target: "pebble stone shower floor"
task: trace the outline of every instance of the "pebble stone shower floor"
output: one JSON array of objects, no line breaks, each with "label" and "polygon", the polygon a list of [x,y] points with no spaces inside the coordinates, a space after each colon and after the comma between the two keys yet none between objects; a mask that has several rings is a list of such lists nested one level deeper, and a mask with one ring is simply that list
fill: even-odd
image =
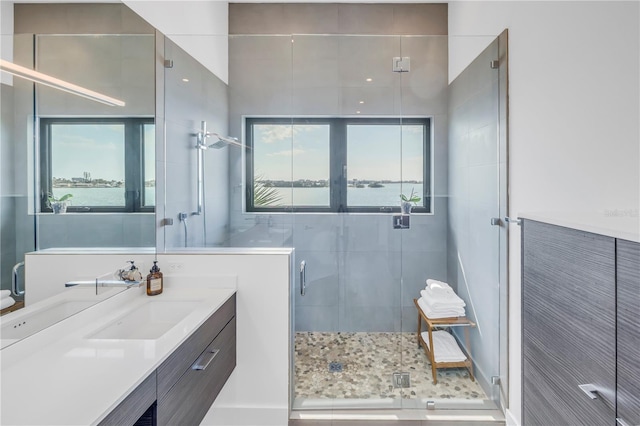
[{"label": "pebble stone shower floor", "polygon": [[[376,333],[364,332],[342,333],[312,332],[297,332],[295,339],[295,397],[300,398],[348,398],[358,399],[381,398],[436,398],[476,400],[485,399],[486,395],[476,381],[471,381],[465,368],[437,369],[438,383],[433,385],[430,364],[422,348],[418,347],[415,333]],[[391,380],[393,372],[409,372],[411,376],[411,388],[393,388]],[[332,361],[342,363],[342,372],[330,372],[329,365]]]}]

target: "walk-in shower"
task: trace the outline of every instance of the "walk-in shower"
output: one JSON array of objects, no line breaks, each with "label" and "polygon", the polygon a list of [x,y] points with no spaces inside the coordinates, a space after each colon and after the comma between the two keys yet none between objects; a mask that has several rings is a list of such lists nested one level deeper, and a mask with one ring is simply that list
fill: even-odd
[{"label": "walk-in shower", "polygon": [[[493,409],[506,405],[506,229],[494,218],[506,217],[506,38],[496,41],[450,85],[448,79],[448,37],[446,33],[446,5],[376,5],[375,10],[389,8],[388,16],[410,15],[426,21],[405,31],[403,26],[348,28],[342,30],[314,27],[304,34],[286,34],[287,22],[249,29],[230,24],[228,87],[218,84],[207,108],[221,111],[219,123],[208,117],[196,136],[198,162],[193,154],[193,133],[190,142],[189,180],[197,173],[199,214],[189,218],[189,246],[224,247],[283,247],[295,249],[290,296],[292,329],[291,336],[290,406],[293,410],[470,408]],[[464,302],[469,334],[447,323],[441,326],[469,358],[473,368],[438,368],[434,377],[428,355],[419,344],[417,300],[428,278],[447,282]],[[168,199],[166,217],[196,199],[192,181],[175,190],[175,200]],[[173,68],[174,82],[166,86],[199,97],[201,92],[179,83],[184,73]],[[238,135],[238,149],[206,150],[228,141],[222,134]],[[241,23],[250,6],[230,7],[230,22]],[[180,247],[183,241],[175,237],[176,228],[165,227],[166,247]],[[193,126],[193,113],[168,122]],[[398,58],[406,58],[412,67],[393,71]],[[323,4],[318,8],[335,8],[335,16],[347,12],[338,4]],[[365,17],[371,5],[350,5]],[[402,199],[411,204],[410,216],[401,210]],[[183,155],[176,147],[166,144],[172,155]],[[165,105],[181,115],[177,102]],[[425,16],[442,16],[441,25]],[[193,230],[202,221],[207,231]],[[405,226],[395,227],[398,215]],[[183,164],[166,163],[175,170]]]},{"label": "walk-in shower", "polygon": [[[395,409],[458,408],[495,409],[506,404],[506,333],[499,331],[505,326],[506,280],[506,229],[490,219],[504,216],[506,203],[504,101],[506,94],[506,38],[495,42],[450,86],[447,80],[447,36],[427,34],[407,36],[376,35],[231,35],[230,46],[231,133],[242,134],[249,150],[230,153],[230,188],[242,188],[231,194],[230,245],[295,247],[296,263],[292,298],[295,334],[292,338],[292,409]],[[462,328],[445,322],[437,329],[449,332],[469,360],[473,375],[453,361],[454,368],[438,368],[434,378],[428,355],[418,343],[418,312],[414,303],[429,278],[448,282],[465,302],[469,339]],[[406,200],[415,197],[407,227],[394,227],[394,216],[403,216],[400,207],[403,193]],[[393,72],[393,58],[410,57],[410,71]],[[256,201],[255,188],[270,189],[273,201],[265,204]],[[262,49],[278,56],[270,58],[255,53]],[[271,77],[270,86],[255,86]]]}]

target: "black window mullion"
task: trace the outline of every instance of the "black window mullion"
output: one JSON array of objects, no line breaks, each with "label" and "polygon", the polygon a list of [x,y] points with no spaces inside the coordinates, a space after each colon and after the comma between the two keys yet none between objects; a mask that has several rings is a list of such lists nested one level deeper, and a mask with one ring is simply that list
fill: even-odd
[{"label": "black window mullion", "polygon": [[345,211],[347,203],[346,196],[346,184],[347,180],[346,171],[347,164],[346,159],[346,126],[344,120],[338,119],[332,119],[330,122],[330,207],[332,212],[341,212]]},{"label": "black window mullion", "polygon": [[40,211],[45,212],[52,212],[51,208],[48,203],[48,194],[52,193],[52,175],[51,138],[51,130],[50,123],[46,120],[41,119],[40,122],[40,201]]},{"label": "black window mullion", "polygon": [[130,212],[136,212],[141,210],[141,194],[144,189],[144,185],[142,177],[142,122],[134,119],[124,119],[125,129],[125,155],[124,159],[125,165],[125,211]]}]

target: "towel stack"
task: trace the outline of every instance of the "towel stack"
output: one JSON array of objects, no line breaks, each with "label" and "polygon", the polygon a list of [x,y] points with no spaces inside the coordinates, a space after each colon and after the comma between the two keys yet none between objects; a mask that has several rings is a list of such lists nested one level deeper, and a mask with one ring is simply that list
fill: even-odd
[{"label": "towel stack", "polygon": [[433,319],[439,318],[458,317],[465,316],[465,303],[453,290],[448,284],[437,280],[428,279],[426,288],[421,291],[421,296],[418,300],[418,304],[426,316]]},{"label": "towel stack", "polygon": [[0,309],[4,309],[9,307],[15,304],[15,300],[11,297],[11,291],[9,290],[4,290],[0,291]]},{"label": "towel stack", "polygon": [[[441,330],[432,332],[433,345],[434,347],[433,353],[435,362],[461,362],[466,360],[467,358],[458,345],[454,337],[449,333],[443,330]],[[422,332],[421,335],[425,343],[429,346],[429,339],[428,332]]]}]

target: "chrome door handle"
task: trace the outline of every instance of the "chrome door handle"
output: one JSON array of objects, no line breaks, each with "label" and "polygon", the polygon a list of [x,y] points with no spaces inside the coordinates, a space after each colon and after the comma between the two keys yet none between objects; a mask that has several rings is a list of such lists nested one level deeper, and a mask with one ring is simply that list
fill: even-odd
[{"label": "chrome door handle", "polygon": [[596,387],[592,384],[583,384],[578,387],[591,399],[597,399],[599,395],[598,396],[598,391]]},{"label": "chrome door handle", "polygon": [[304,296],[306,293],[306,261],[302,260],[300,264],[300,286],[301,296]]}]

